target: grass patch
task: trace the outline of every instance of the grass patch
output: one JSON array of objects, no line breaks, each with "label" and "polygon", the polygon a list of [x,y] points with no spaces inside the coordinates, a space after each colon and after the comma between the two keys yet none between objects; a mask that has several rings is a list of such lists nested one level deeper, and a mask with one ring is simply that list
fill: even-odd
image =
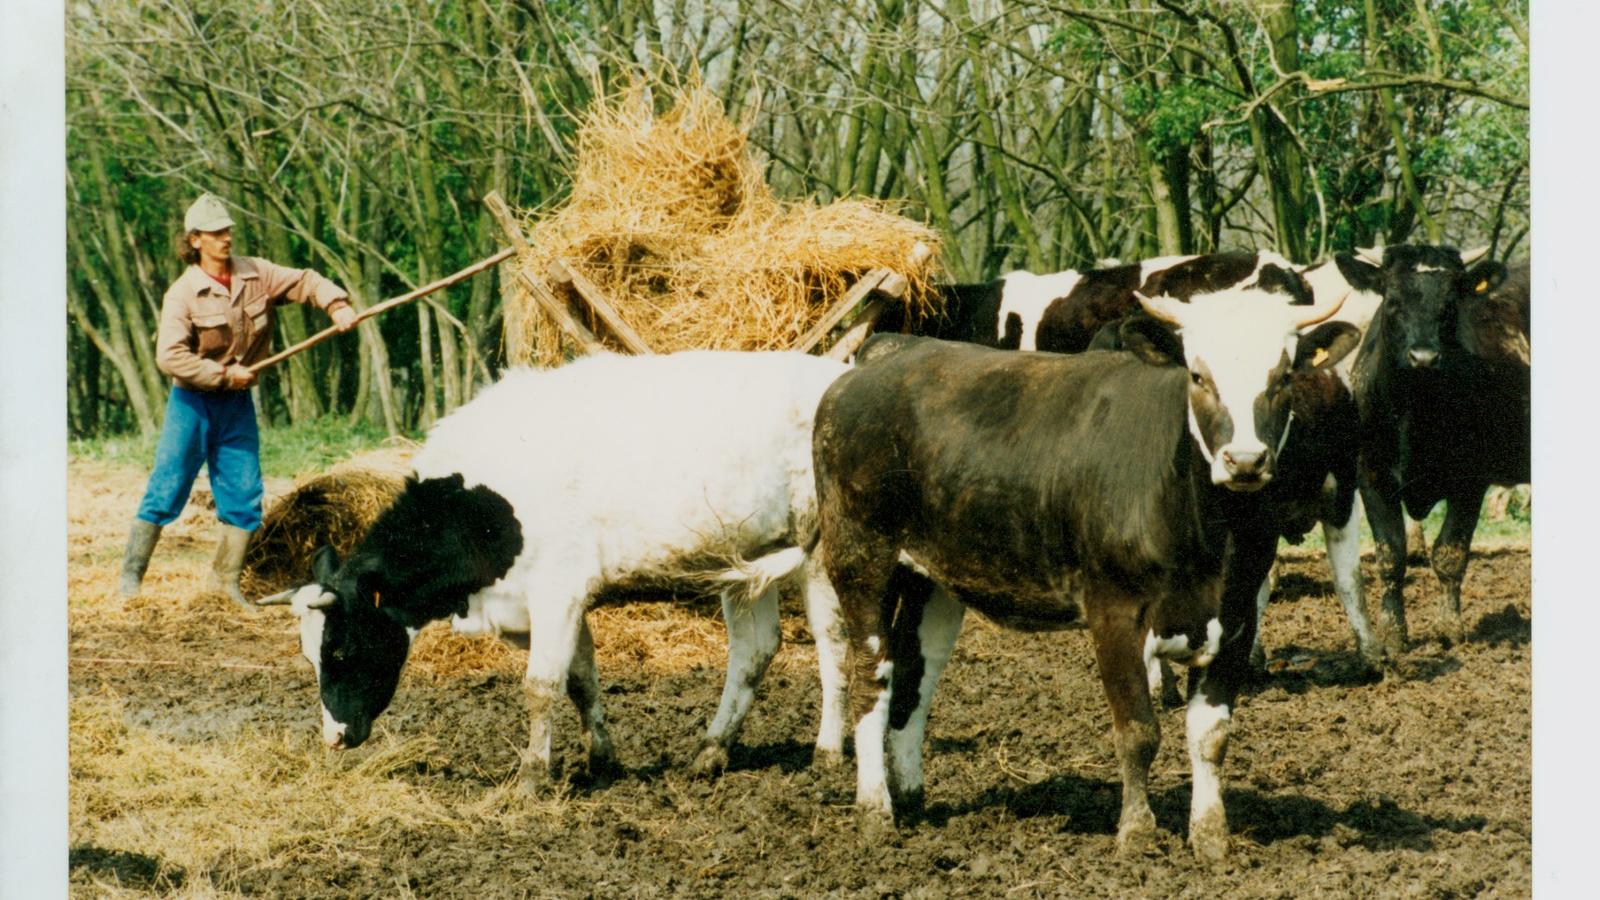
[{"label": "grass patch", "polygon": [[[1514,501],[1510,510],[1491,510],[1492,496],[1485,499],[1473,536],[1474,545],[1516,543],[1524,543],[1532,540],[1532,518],[1527,499],[1526,486],[1516,489],[1521,502]],[[1421,523],[1430,546],[1438,534],[1444,519],[1446,505],[1440,502]],[[1322,551],[1326,548],[1321,528],[1313,528],[1298,546],[1303,549]],[[1368,521],[1363,515],[1360,522],[1361,544],[1364,550],[1375,547]]]},{"label": "grass patch", "polygon": [[[313,422],[264,428],[261,433],[261,462],[264,476],[293,478],[322,471],[334,463],[356,453],[381,446],[388,437],[382,428],[367,423],[351,424],[338,417],[326,417]],[[153,464],[158,435],[128,434],[108,437],[74,439],[69,442],[69,455],[78,458],[139,466],[147,470]]]}]

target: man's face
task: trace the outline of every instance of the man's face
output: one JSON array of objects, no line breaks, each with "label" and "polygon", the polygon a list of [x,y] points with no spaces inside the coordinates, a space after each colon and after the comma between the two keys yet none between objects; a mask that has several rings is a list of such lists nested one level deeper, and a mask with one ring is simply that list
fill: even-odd
[{"label": "man's face", "polygon": [[199,253],[203,261],[224,262],[231,256],[231,228],[225,228],[217,231],[207,232],[197,232],[189,238],[191,244]]}]

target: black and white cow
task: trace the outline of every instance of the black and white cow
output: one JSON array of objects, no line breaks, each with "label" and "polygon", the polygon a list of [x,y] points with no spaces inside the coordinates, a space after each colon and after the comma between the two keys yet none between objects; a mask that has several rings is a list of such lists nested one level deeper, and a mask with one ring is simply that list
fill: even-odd
[{"label": "black and white cow", "polygon": [[1353,373],[1361,426],[1361,491],[1375,540],[1383,589],[1382,622],[1390,652],[1399,653],[1408,638],[1402,590],[1407,559],[1402,512],[1420,520],[1441,500],[1446,504],[1445,518],[1432,550],[1432,565],[1441,585],[1441,610],[1448,639],[1458,642],[1464,637],[1459,596],[1482,500],[1489,486],[1526,483],[1531,477],[1531,434],[1528,264],[1520,264],[1508,279],[1505,267],[1491,260],[1472,265],[1484,251],[1461,253],[1449,247],[1403,245],[1387,248],[1366,274],[1384,299],[1365,337]]},{"label": "black and white cow", "polygon": [[1121,317],[1137,306],[1134,296],[1155,272],[1196,257],[1172,256],[1084,271],[1070,270],[1041,275],[1019,269],[988,282],[941,285],[938,311],[918,318],[896,303],[884,311],[875,325],[877,333],[904,333],[1008,349],[1076,352],[1085,348],[1099,326]]},{"label": "black and white cow", "polygon": [[527,635],[530,645],[524,688],[530,723],[522,780],[531,788],[548,778],[553,707],[563,692],[577,705],[593,770],[605,770],[616,763],[603,718],[586,610],[603,599],[637,593],[720,592],[730,644],[725,689],[695,766],[702,771],[720,770],[780,639],[777,589],[784,578],[803,578],[822,671],[822,720],[816,745],[819,759],[838,758],[842,742],[845,650],[835,595],[808,554],[818,531],[810,441],[813,416],[822,391],[847,368],[843,363],[802,354],[687,352],[660,356],[593,356],[549,372],[516,370],[434,426],[414,460],[415,476],[342,565],[327,550],[319,558],[314,582],[292,594],[300,618],[302,650],[317,672],[323,708],[323,739],[334,748],[362,743],[394,694],[414,633],[428,622],[451,617],[457,631]]},{"label": "black and white cow", "polygon": [[[1004,348],[1074,353],[1095,347],[1098,334],[1105,347],[1115,348],[1118,323],[1130,314],[1142,314],[1138,296],[1167,296],[1180,301],[1233,288],[1258,291],[1274,309],[1278,302],[1303,304],[1340,302],[1335,318],[1364,331],[1381,297],[1368,288],[1367,268],[1349,253],[1303,269],[1271,251],[1234,251],[1197,256],[1173,256],[1082,272],[1069,271],[1043,276],[1018,271],[985,285],[953,285],[945,289],[946,315],[928,318],[914,329],[918,333]],[[1356,414],[1348,383],[1352,354],[1344,357],[1335,370],[1318,369],[1296,375],[1291,403],[1297,424],[1288,453],[1292,477],[1279,480],[1271,493],[1284,537],[1297,543],[1314,524],[1321,523],[1334,585],[1364,665],[1375,669],[1384,662],[1384,647],[1376,636],[1367,611],[1359,557],[1360,500],[1355,488]],[[1258,591],[1259,614],[1264,615],[1273,584],[1269,573]],[[1253,654],[1258,666],[1264,664],[1265,652],[1258,643]],[[1152,691],[1162,683],[1158,667],[1151,672]]]},{"label": "black and white cow", "polygon": [[[1203,255],[1169,256],[1087,270],[1068,270],[1044,275],[1018,270],[989,282],[942,285],[938,311],[919,318],[897,305],[885,310],[875,330],[911,334],[1001,348],[1071,353],[1088,349],[1099,329],[1139,310],[1136,293],[1187,300],[1191,295],[1254,285],[1281,292],[1298,292],[1305,303],[1347,297],[1337,318],[1364,330],[1380,298],[1353,286],[1345,272],[1357,264],[1352,254],[1339,254],[1324,262],[1301,269],[1272,251],[1231,251]],[[1286,277],[1297,272],[1303,279]]]},{"label": "black and white cow", "polygon": [[1126,323],[1125,351],[1073,355],[1012,353],[936,340],[896,338],[828,389],[817,412],[815,439],[822,554],[852,641],[851,713],[855,720],[858,806],[871,814],[907,813],[922,803],[921,745],[934,685],[950,654],[967,605],[1006,626],[1033,631],[1088,625],[1112,715],[1124,788],[1117,844],[1123,848],[1155,831],[1145,785],[1160,735],[1145,677],[1152,659],[1165,658],[1195,667],[1186,721],[1194,780],[1190,841],[1201,855],[1220,858],[1227,848],[1220,775],[1234,698],[1249,669],[1257,590],[1274,558],[1278,533],[1254,502],[1273,481],[1289,414],[1292,372],[1331,366],[1353,346],[1351,325],[1331,322],[1301,337],[1298,331],[1334,313],[1338,304],[1281,308],[1276,318],[1263,314],[1260,291],[1237,291],[1144,301],[1153,314],[1183,322],[1183,347],[1166,327],[1149,318]]}]

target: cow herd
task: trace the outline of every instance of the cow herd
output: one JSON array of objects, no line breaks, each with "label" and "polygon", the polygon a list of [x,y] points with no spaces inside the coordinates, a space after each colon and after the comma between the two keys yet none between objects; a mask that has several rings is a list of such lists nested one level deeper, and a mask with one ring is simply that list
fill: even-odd
[{"label": "cow herd", "polygon": [[[591,771],[616,769],[585,611],[612,597],[721,593],[729,649],[725,686],[694,767],[719,771],[780,641],[778,595],[786,581],[802,588],[823,688],[816,760],[840,759],[846,727],[854,727],[858,807],[866,817],[914,817],[923,799],[922,743],[934,689],[969,609],[1021,631],[1087,627],[1111,713],[1123,788],[1118,848],[1140,845],[1156,831],[1145,788],[1160,737],[1154,702],[1167,662],[1189,666],[1186,735],[1193,780],[1189,842],[1202,857],[1222,858],[1228,842],[1221,773],[1237,696],[1263,657],[1257,636],[1278,543],[1322,523],[1335,585],[1364,663],[1380,670],[1404,648],[1405,514],[1420,518],[1442,499],[1448,508],[1432,557],[1443,595],[1447,640],[1461,641],[1460,589],[1479,506],[1488,486],[1529,481],[1529,272],[1442,247],[1400,246],[1300,268],[1271,253],[1224,253],[948,287],[942,313],[885,320],[851,365],[793,353],[692,352],[644,357],[597,355],[548,372],[514,371],[431,429],[403,493],[344,561],[324,549],[306,586],[261,602],[288,602],[299,617],[302,649],[319,677],[324,739],[331,748],[360,745],[393,697],[413,638],[425,623],[449,618],[457,631],[525,638],[530,649],[524,686],[530,728],[520,776],[533,791],[550,778],[552,711],[564,692],[577,709]],[[1368,622],[1359,567],[1359,523],[1364,507],[1376,539],[1384,594],[1378,623]]]}]

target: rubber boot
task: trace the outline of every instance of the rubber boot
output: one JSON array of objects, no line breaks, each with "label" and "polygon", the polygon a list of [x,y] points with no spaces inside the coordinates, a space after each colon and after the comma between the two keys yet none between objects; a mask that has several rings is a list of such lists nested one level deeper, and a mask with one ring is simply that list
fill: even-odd
[{"label": "rubber boot", "polygon": [[241,593],[239,582],[248,541],[252,532],[222,523],[219,533],[219,545],[213,562],[211,579],[208,586],[211,591],[225,594],[239,606],[249,609],[254,608]]},{"label": "rubber boot", "polygon": [[131,528],[127,544],[118,587],[118,595],[126,600],[139,596],[142,579],[148,567],[151,556],[162,531],[163,527],[135,517]]}]

